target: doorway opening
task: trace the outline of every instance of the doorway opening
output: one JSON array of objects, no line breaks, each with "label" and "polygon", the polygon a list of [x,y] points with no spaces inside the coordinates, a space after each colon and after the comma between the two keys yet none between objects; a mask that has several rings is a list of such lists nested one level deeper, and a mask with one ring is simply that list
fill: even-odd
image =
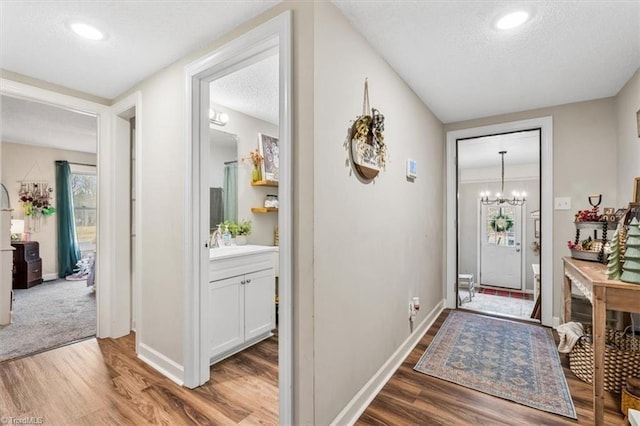
[{"label": "doorway opening", "polygon": [[[130,112],[132,117],[139,108],[141,100],[140,93],[136,92],[111,107],[40,88],[1,78],[0,91],[3,97],[13,98],[23,100],[92,118],[96,129],[96,154],[98,195],[97,206],[97,238],[95,275],[97,288],[95,294],[97,317],[97,337],[118,337],[128,334],[131,329],[130,307],[131,301],[131,288],[129,260],[129,200],[124,203],[121,196],[128,197],[128,189],[123,190],[122,185],[129,189],[129,181],[122,182],[120,170],[128,169],[128,157],[122,155],[124,150],[128,153],[130,139],[128,134],[123,134],[125,127],[119,125],[119,119]],[[4,294],[5,286],[0,286],[3,292],[0,300],[6,300]],[[3,131],[8,128],[3,125]],[[39,129],[39,125],[32,128]]]},{"label": "doorway opening", "polygon": [[[210,271],[208,280],[209,316],[210,344],[210,379],[203,388],[224,394],[225,378],[232,374],[237,380],[236,391],[248,395],[260,388],[259,397],[247,400],[243,407],[252,413],[253,420],[270,423],[278,423],[278,345],[276,285],[278,279],[277,266],[279,245],[277,239],[279,175],[261,176],[263,167],[269,161],[278,160],[278,151],[266,153],[262,138],[267,134],[276,149],[279,135],[279,99],[279,56],[276,48],[242,62],[242,67],[210,82],[210,136],[207,186],[209,195]],[[233,271],[225,272],[230,265],[225,253],[245,251],[233,260]]]},{"label": "doorway opening", "polygon": [[[471,298],[475,300],[479,291],[502,291],[501,296],[511,296],[515,293],[526,294],[534,293],[534,310],[543,325],[552,326],[554,322],[553,313],[553,237],[552,233],[553,203],[553,122],[551,116],[531,119],[452,131],[447,132],[447,244],[446,295],[447,307],[465,309]],[[525,259],[522,263],[522,277],[534,276],[533,290],[528,286],[525,278],[524,287],[516,289],[485,285],[480,277],[481,260],[480,256],[481,218],[481,198],[496,199],[494,193],[501,191],[501,168],[497,166],[500,159],[499,152],[510,148],[500,148],[483,151],[486,146],[478,142],[485,138],[511,134],[525,134],[529,131],[538,131],[535,146],[537,153],[528,154],[539,159],[537,166],[529,166],[538,169],[539,182],[537,186],[538,199],[535,208],[525,206],[533,203],[532,195],[537,189],[519,189],[527,193],[521,220],[523,225],[522,234],[527,239],[526,247],[521,240],[519,247],[514,235],[510,244],[508,234],[503,231],[501,242],[515,252],[517,248],[536,251],[539,261],[534,263]],[[470,177],[458,169],[458,161],[465,158],[459,158],[459,143],[464,144],[469,144],[468,149],[477,148],[476,156],[490,156],[495,158],[493,168],[488,167],[484,172],[489,174],[489,178],[478,171]],[[504,169],[506,198],[511,198],[510,194],[518,185],[526,183],[525,167],[514,166],[515,172]],[[487,228],[491,226],[491,218],[485,218],[483,239],[493,236],[487,233]],[[509,176],[517,176],[516,173],[525,173],[520,179],[509,183]],[[465,180],[469,182],[470,195],[464,196]],[[503,225],[514,218],[504,217],[497,222]],[[500,216],[501,211],[498,204],[493,216]],[[480,187],[472,187],[479,182],[483,183]],[[472,231],[458,231],[467,228]],[[509,163],[505,157],[505,167]],[[469,287],[473,287],[473,292],[469,292]],[[466,169],[463,163],[460,170]],[[466,154],[463,147],[462,157]]]},{"label": "doorway opening", "polygon": [[[291,98],[292,77],[291,12],[285,12],[190,65],[186,68],[187,88],[188,147],[189,168],[192,172],[184,208],[192,213],[187,217],[188,248],[185,252],[185,280],[185,341],[184,384],[189,387],[214,385],[221,376],[213,374],[217,361],[238,359],[263,342],[273,342],[272,348],[277,347],[277,386],[276,421],[282,424],[292,424],[292,322],[291,291],[292,175],[292,131]],[[240,127],[231,133],[237,136],[237,144],[250,143],[245,147],[236,149],[237,159],[217,159],[230,163],[238,161],[235,180],[237,192],[237,224],[220,226],[221,235],[211,232],[212,219],[210,175],[211,125],[221,126],[228,119],[230,129],[234,110],[216,99],[217,81],[244,71],[274,56],[278,74],[274,76],[277,104],[276,126],[261,131],[255,127],[249,129],[248,136],[242,136]],[[242,273],[230,274],[229,263],[220,261],[220,243],[234,253],[232,262],[250,260],[251,270],[243,268]],[[244,228],[249,219],[253,227],[249,246],[226,247],[234,232]],[[262,157],[260,169],[265,179],[253,179],[254,152]],[[275,318],[276,300],[278,313],[277,339],[273,340],[269,335],[275,328],[270,321]],[[220,315],[224,316],[234,327],[221,329]],[[268,194],[270,204],[274,201],[277,190],[277,206],[266,204]],[[255,75],[244,81],[248,84],[261,76]],[[278,278],[278,299],[275,290],[275,274]],[[220,303],[225,296],[234,303]],[[251,196],[261,198],[259,204]],[[274,245],[278,241],[277,258]],[[243,158],[248,158],[247,163],[241,164]],[[278,223],[275,235],[273,224]],[[221,111],[211,111],[217,106]]]},{"label": "doorway opening", "polygon": [[12,207],[11,218],[12,225],[13,271],[8,293],[0,295],[0,299],[10,300],[12,313],[9,323],[0,325],[0,361],[27,356],[95,336],[97,332],[97,304],[94,282],[97,230],[97,204],[98,190],[96,178],[98,127],[96,116],[74,111],[32,100],[2,95],[2,181],[8,189]]},{"label": "doorway opening", "polygon": [[477,311],[516,318],[540,320],[540,311],[536,310],[534,269],[539,266],[539,238],[532,232],[535,228],[533,214],[540,209],[540,128],[494,135],[461,139],[457,139],[458,225],[458,286],[457,307]]}]

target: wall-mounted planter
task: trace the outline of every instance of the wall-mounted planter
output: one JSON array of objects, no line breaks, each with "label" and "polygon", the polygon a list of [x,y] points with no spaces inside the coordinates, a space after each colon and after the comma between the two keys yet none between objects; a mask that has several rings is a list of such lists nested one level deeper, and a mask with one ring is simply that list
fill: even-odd
[{"label": "wall-mounted planter", "polygon": [[351,129],[350,150],[352,164],[358,175],[367,180],[371,180],[377,176],[381,170],[385,168],[387,160],[387,150],[384,141],[384,117],[377,109],[369,107],[368,80],[365,80],[363,107],[362,115],[357,117]]}]

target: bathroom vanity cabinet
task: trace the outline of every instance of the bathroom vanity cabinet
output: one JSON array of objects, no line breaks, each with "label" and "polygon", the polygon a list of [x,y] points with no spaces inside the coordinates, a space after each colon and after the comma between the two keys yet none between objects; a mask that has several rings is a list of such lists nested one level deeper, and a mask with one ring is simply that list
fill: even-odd
[{"label": "bathroom vanity cabinet", "polygon": [[266,246],[237,246],[211,249],[209,277],[209,306],[208,319],[210,342],[210,362],[214,363],[223,359],[273,335],[272,332],[275,328],[275,248]]}]

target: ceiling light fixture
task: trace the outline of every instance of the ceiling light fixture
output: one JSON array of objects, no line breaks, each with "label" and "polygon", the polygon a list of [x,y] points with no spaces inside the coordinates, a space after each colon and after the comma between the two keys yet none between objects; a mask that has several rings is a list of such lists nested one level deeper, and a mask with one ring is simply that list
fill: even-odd
[{"label": "ceiling light fixture", "polygon": [[84,38],[97,41],[105,39],[105,34],[96,28],[88,24],[80,22],[75,22],[70,24],[70,28],[78,35]]},{"label": "ceiling light fixture", "polygon": [[210,122],[217,125],[221,126],[225,126],[228,122],[229,118],[228,114],[222,112],[218,112],[210,108],[209,113]]},{"label": "ceiling light fixture", "polygon": [[481,204],[485,205],[500,204],[506,204],[518,206],[524,205],[526,200],[526,193],[524,192],[520,193],[515,191],[511,194],[513,198],[509,199],[504,198],[504,156],[508,151],[500,151],[498,155],[501,155],[501,192],[496,194],[496,198],[489,198],[490,192],[488,191],[480,193],[481,199]]},{"label": "ceiling light fixture", "polygon": [[525,23],[529,18],[529,13],[522,11],[517,11],[505,15],[500,18],[496,23],[495,27],[501,30],[506,30],[514,28],[519,26]]}]

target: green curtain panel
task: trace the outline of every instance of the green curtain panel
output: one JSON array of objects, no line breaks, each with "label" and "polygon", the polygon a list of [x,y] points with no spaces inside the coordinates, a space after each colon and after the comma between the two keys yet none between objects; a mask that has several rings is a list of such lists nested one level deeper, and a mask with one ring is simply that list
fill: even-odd
[{"label": "green curtain panel", "polygon": [[223,194],[224,200],[223,204],[224,208],[224,219],[227,220],[237,222],[237,207],[238,203],[237,198],[238,198],[237,181],[237,164],[226,164],[224,170]]},{"label": "green curtain panel", "polygon": [[78,246],[74,215],[73,197],[71,185],[71,175],[69,163],[66,161],[56,161],[56,195],[57,207],[56,211],[58,231],[58,277],[63,278],[74,273],[74,269],[77,263],[80,259],[80,251]]}]

